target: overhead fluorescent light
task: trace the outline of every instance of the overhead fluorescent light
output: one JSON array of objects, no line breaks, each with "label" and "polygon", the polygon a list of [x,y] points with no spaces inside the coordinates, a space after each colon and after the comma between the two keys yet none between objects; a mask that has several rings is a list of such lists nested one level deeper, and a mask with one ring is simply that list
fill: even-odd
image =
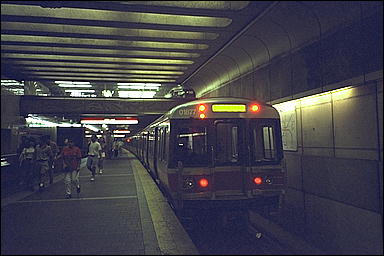
[{"label": "overhead fluorescent light", "polygon": [[118,89],[130,89],[145,90],[157,90],[160,88],[156,86],[118,86]]},{"label": "overhead fluorescent light", "polygon": [[[94,135],[88,134],[84,136],[87,138],[90,138]],[[97,138],[101,138],[102,136],[103,135],[97,134],[96,133]]]},{"label": "overhead fluorescent light", "polygon": [[126,136],[122,134],[113,134],[112,137],[117,138],[123,138]]},{"label": "overhead fluorescent light", "polygon": [[86,125],[85,123],[84,127],[95,132],[98,132],[100,130],[96,127],[91,125]]},{"label": "overhead fluorescent light", "polygon": [[90,84],[90,82],[78,81],[55,81],[55,83],[60,84]]},{"label": "overhead fluorescent light", "polygon": [[83,124],[125,124],[138,124],[138,120],[137,118],[125,117],[117,117],[115,118],[82,118],[80,122]]},{"label": "overhead fluorescent light", "polygon": [[70,90],[65,90],[65,92],[73,92],[88,93],[93,93],[96,91],[94,90],[78,90],[72,89]]},{"label": "overhead fluorescent light", "polygon": [[90,84],[58,84],[56,85],[60,87],[73,88],[89,88],[93,86]]},{"label": "overhead fluorescent light", "polygon": [[129,86],[156,86],[160,87],[162,85],[159,83],[127,83],[121,82],[123,83],[117,83],[118,86],[126,86],[124,85]]},{"label": "overhead fluorescent light", "polygon": [[114,130],[113,133],[120,134],[127,134],[131,132],[128,130]]},{"label": "overhead fluorescent light", "polygon": [[119,97],[132,98],[153,98],[156,93],[156,91],[118,91]]}]

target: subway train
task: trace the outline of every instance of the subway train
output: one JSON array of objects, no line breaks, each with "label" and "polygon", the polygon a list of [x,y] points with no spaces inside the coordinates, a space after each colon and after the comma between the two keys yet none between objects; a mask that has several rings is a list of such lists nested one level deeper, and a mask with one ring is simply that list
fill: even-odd
[{"label": "subway train", "polygon": [[279,113],[270,105],[250,99],[229,97],[220,97],[194,100],[175,107],[153,122],[140,132],[128,139],[127,147],[143,164],[167,197],[171,205],[179,216],[186,216],[194,210],[217,210],[222,211],[260,209],[277,212],[281,206],[285,192],[286,180]]}]

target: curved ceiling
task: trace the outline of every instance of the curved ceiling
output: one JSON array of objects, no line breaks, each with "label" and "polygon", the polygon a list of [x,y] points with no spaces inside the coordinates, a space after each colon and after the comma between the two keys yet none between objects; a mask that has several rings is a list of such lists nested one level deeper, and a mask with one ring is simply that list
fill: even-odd
[{"label": "curved ceiling", "polygon": [[136,82],[159,83],[170,87],[180,84],[194,88],[198,98],[267,64],[275,58],[288,54],[335,31],[382,7],[379,1],[358,2],[354,1],[221,1],[1,1],[1,43],[2,77],[19,80],[41,81],[49,83],[55,80],[92,81],[105,89],[114,89],[117,82]]},{"label": "curved ceiling", "polygon": [[[189,86],[195,89],[197,97],[200,97],[244,76],[271,62],[275,58],[291,53],[310,43],[319,40],[341,28],[368,16],[378,8],[382,8],[379,2],[363,2],[333,1],[329,2],[315,1],[282,1],[271,4],[269,8],[255,19],[249,23],[246,29],[237,34],[230,44],[220,50],[219,54],[205,62],[197,71],[183,81],[183,85]],[[204,82],[201,81],[202,76],[206,78]]]},{"label": "curved ceiling", "polygon": [[76,81],[89,81],[102,84],[104,89],[111,89],[119,82],[161,83],[172,87],[181,83],[218,51],[240,31],[273,3],[268,1],[259,2],[245,1],[1,1],[1,46],[2,78],[28,81],[40,81],[53,86],[53,81],[71,80]]}]

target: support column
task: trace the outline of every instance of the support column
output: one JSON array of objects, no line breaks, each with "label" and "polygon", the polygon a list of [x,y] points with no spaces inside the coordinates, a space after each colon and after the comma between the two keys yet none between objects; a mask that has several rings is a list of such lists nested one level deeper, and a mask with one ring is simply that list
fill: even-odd
[{"label": "support column", "polygon": [[24,84],[24,95],[36,95],[36,83],[33,81],[25,81]]}]

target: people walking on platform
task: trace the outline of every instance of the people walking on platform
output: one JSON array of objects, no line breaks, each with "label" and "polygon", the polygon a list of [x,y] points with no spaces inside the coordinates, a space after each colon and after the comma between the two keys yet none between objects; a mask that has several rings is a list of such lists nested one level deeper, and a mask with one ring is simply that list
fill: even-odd
[{"label": "people walking on platform", "polygon": [[104,131],[104,137],[106,144],[105,152],[106,154],[106,158],[108,159],[112,159],[113,151],[112,144],[113,146],[113,139],[111,135],[111,133],[110,131],[106,131],[105,133]]},{"label": "people walking on platform", "polygon": [[122,153],[122,149],[124,144],[122,140],[118,140],[118,151],[121,156]]},{"label": "people walking on platform", "polygon": [[103,171],[104,165],[104,161],[106,157],[107,145],[104,138],[102,136],[99,140],[99,142],[101,146],[101,153],[98,164],[99,172],[99,174],[102,174],[104,170]]},{"label": "people walking on platform", "polygon": [[20,159],[20,156],[24,148],[29,147],[30,143],[30,142],[32,139],[33,138],[28,138],[25,136],[24,135],[21,139],[21,143],[19,145],[17,149],[17,154],[19,157]]},{"label": "people walking on platform", "polygon": [[34,143],[31,139],[28,146],[27,145],[23,148],[19,157],[19,161],[21,169],[23,182],[27,187],[28,188],[33,191],[33,188],[35,180],[36,175],[35,174],[35,169],[36,151]]},{"label": "people walking on platform", "polygon": [[51,148],[48,144],[48,142],[45,138],[41,138],[41,140],[39,144],[36,148],[36,169],[38,173],[39,177],[39,189],[41,190],[48,184],[49,178],[49,173],[48,175],[49,169],[49,161],[51,157],[52,159],[52,152]]},{"label": "people walking on platform", "polygon": [[58,155],[59,151],[57,144],[52,140],[51,140],[50,136],[46,136],[45,139],[47,140],[48,144],[51,148],[52,152],[52,156],[49,160],[49,168],[48,172],[49,176],[49,183],[51,184],[53,183],[53,179],[54,165]]},{"label": "people walking on platform", "polygon": [[81,151],[79,147],[75,146],[72,139],[68,139],[68,145],[64,146],[59,157],[63,158],[64,185],[65,183],[65,198],[72,198],[72,184],[76,187],[77,194],[81,193],[80,192],[80,186],[79,177],[81,157]]},{"label": "people walking on platform", "polygon": [[100,144],[97,140],[97,139],[96,135],[92,135],[91,140],[91,141],[88,146],[88,153],[87,164],[86,162],[87,167],[91,172],[91,181],[94,181],[95,179],[96,170],[98,166],[98,161],[101,155],[101,151],[102,149]]},{"label": "people walking on platform", "polygon": [[112,145],[113,155],[116,159],[117,158],[119,153],[119,147],[120,145],[117,138],[115,138]]}]

